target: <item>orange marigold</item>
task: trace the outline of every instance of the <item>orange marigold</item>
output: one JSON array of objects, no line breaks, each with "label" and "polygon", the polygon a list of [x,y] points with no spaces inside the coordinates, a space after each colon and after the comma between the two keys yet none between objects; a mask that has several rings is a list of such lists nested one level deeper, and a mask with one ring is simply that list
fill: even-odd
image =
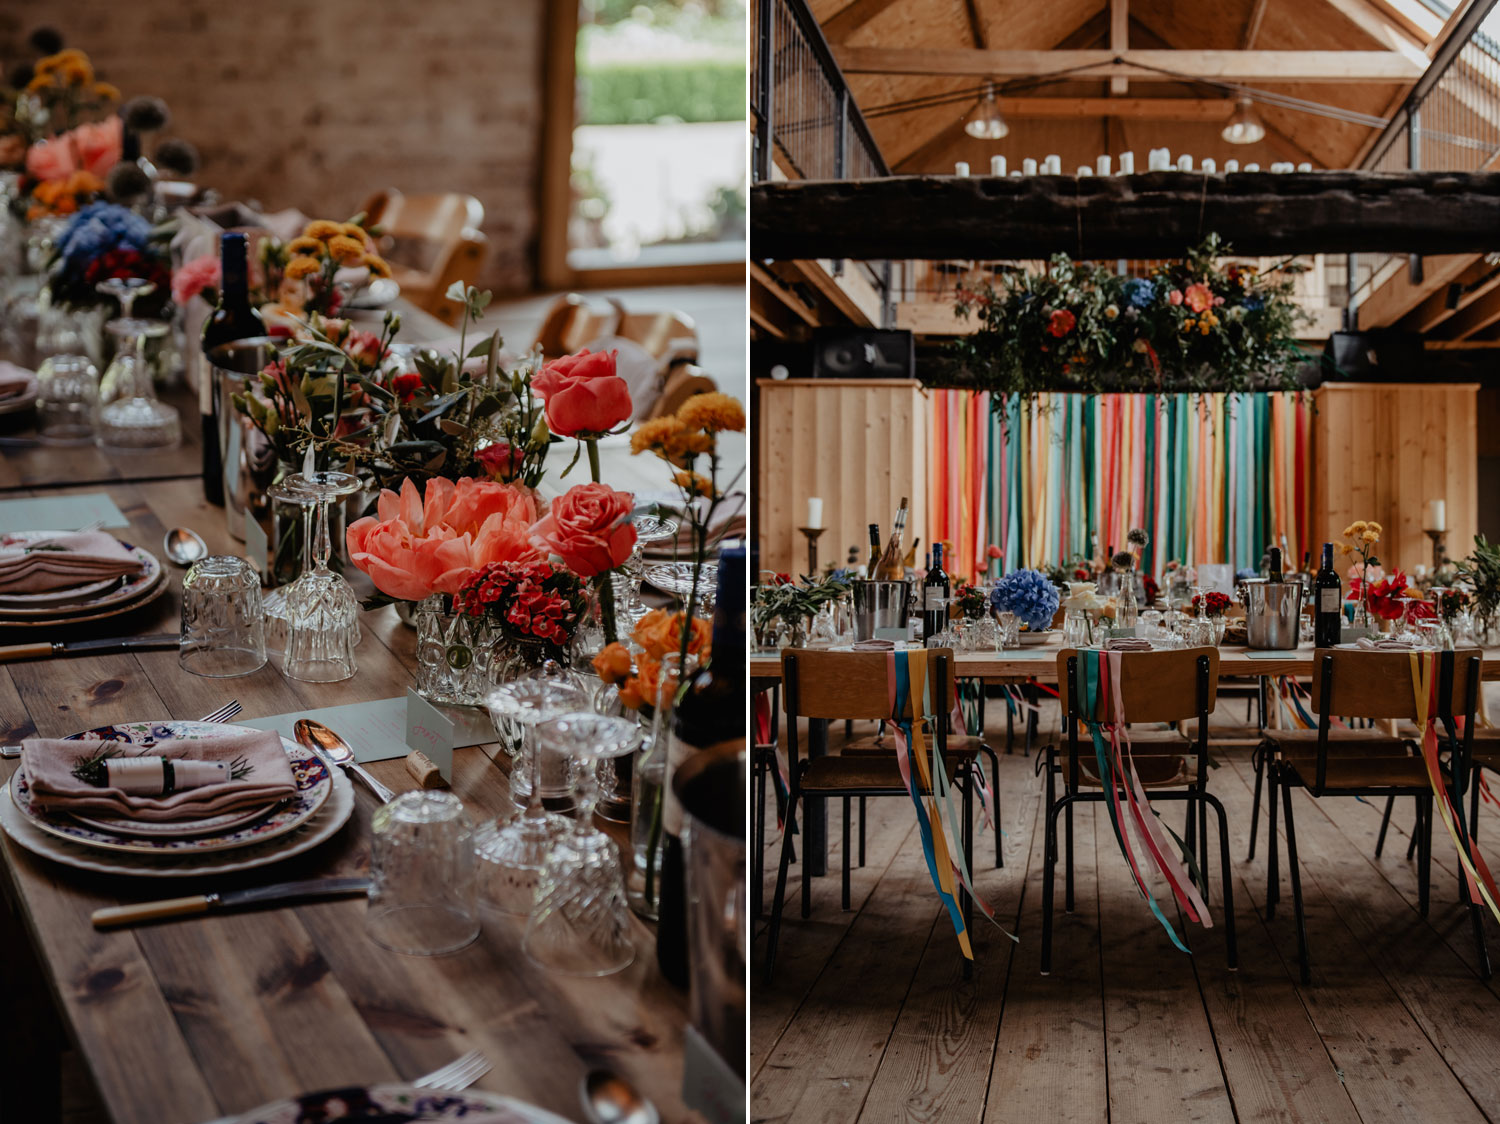
[{"label": "orange marigold", "polygon": [[303,234],[306,237],[327,241],[342,234],[342,224],[327,220],[315,220],[308,223],[304,229]]},{"label": "orange marigold", "polygon": [[637,454],[647,451],[653,451],[671,456],[677,448],[677,442],[684,433],[685,427],[680,419],[668,416],[646,421],[636,428],[631,438],[632,453]]},{"label": "orange marigold", "polygon": [[680,471],[674,474],[674,483],[686,492],[710,498],[714,495],[714,490],[712,478],[693,471]]},{"label": "orange marigold", "polygon": [[340,234],[328,239],[328,250],[342,265],[360,264],[365,256],[365,250],[362,241]]},{"label": "orange marigold", "polygon": [[306,256],[300,256],[292,259],[285,268],[285,277],[291,280],[298,280],[321,272],[322,266],[320,260]]},{"label": "orange marigold", "polygon": [[677,415],[687,429],[700,429],[711,432],[726,431],[742,432],[745,428],[746,421],[743,407],[739,401],[718,391],[691,396],[677,411]]},{"label": "orange marigold", "polygon": [[122,96],[119,89],[111,83],[103,82],[96,82],[93,87],[93,94],[102,100],[109,102],[118,102]]},{"label": "orange marigold", "polygon": [[356,223],[348,222],[339,224],[340,230],[344,235],[355,239],[363,243],[366,241],[366,231]]},{"label": "orange marigold", "polygon": [[294,255],[310,255],[321,256],[325,250],[325,246],[323,242],[316,238],[303,235],[294,239],[287,245],[287,250]]},{"label": "orange marigold", "polygon": [[365,254],[362,260],[363,264],[369,269],[372,276],[379,278],[389,278],[391,274],[390,266],[380,257],[374,254]]}]

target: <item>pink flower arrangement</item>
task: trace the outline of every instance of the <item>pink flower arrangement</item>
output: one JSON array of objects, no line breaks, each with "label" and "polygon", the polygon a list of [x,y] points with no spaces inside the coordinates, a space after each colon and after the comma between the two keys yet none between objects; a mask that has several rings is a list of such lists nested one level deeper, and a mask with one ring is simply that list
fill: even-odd
[{"label": "pink flower arrangement", "polygon": [[585,350],[550,362],[532,380],[532,390],[543,399],[548,426],[555,435],[582,439],[597,438],[632,418],[633,406],[627,383],[616,374],[616,351],[590,353]]},{"label": "pink flower arrangement", "polygon": [[65,180],[76,171],[84,171],[103,179],[120,160],[122,155],[123,121],[119,115],[112,115],[103,121],[84,124],[49,140],[32,145],[26,156],[26,169],[29,176],[43,182]]},{"label": "pink flower arrangement", "polygon": [[221,283],[221,264],[218,255],[206,254],[186,263],[174,272],[172,279],[172,291],[174,302],[181,307],[208,288],[217,289]]},{"label": "pink flower arrangement", "polygon": [[1183,295],[1183,300],[1191,310],[1201,313],[1214,305],[1213,294],[1207,285],[1200,282],[1189,286]]},{"label": "pink flower arrangement", "polygon": [[626,560],[635,544],[638,533],[629,521],[634,499],[630,493],[616,491],[599,482],[575,486],[552,502],[548,514],[531,528],[536,546],[558,556],[566,566],[581,578],[590,578],[618,567]]},{"label": "pink flower arrangement", "polygon": [[435,593],[456,594],[476,571],[490,563],[533,560],[539,556],[531,541],[537,513],[535,500],[528,490],[491,481],[434,479],[428,481],[423,495],[409,478],[403,481],[400,494],[384,489],[379,497],[376,516],[368,516],[348,526],[346,537],[351,561],[370,576],[379,592],[398,600],[419,601]]}]

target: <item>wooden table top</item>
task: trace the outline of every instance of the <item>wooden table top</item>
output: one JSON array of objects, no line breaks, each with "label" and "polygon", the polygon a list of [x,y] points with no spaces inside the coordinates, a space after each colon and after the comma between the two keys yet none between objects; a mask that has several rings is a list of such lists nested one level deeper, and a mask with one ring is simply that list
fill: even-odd
[{"label": "wooden table top", "polygon": [[[360,1083],[408,1081],[476,1048],[494,1065],[477,1087],[514,1096],[576,1120],[579,1082],[588,1069],[604,1064],[627,1075],[672,1121],[690,1118],[681,1096],[686,996],[667,985],[656,970],[651,931],[636,922],[637,960],[624,973],[598,980],[573,980],[532,967],[521,950],[522,922],[487,915],[481,940],[455,955],[428,959],[389,954],[364,937],[364,902],[354,899],[194,919],[112,932],[95,932],[88,917],[99,906],[287,880],[366,871],[373,801],[359,786],[352,823],[322,847],[272,867],[211,881],[123,879],[85,873],[40,859],[4,839],[3,891],[25,928],[67,1029],[117,1124],[195,1124],[303,1091]],[[196,678],[180,670],[174,650],[14,663],[0,667],[0,731],[7,743],[32,735],[60,736],[104,724],[161,717],[194,718],[237,698],[247,718],[395,696],[413,684],[414,637],[389,608],[363,615],[358,675],[342,684],[316,685],[289,681],[271,666],[231,681]],[[159,543],[165,527],[181,524],[197,528],[213,551],[238,552],[225,532],[222,511],[204,504],[195,469],[188,478],[49,489],[108,492],[130,520],[135,542]],[[453,788],[477,823],[508,806],[508,784],[490,745],[456,752]],[[176,631],[182,571],[172,571],[170,592],[117,630],[122,632]],[[400,792],[415,787],[400,760],[371,764],[371,772]],[[15,766],[0,763],[0,780]]]},{"label": "wooden table top", "polygon": [[[1053,684],[1057,681],[1056,655],[1063,648],[1059,639],[1037,647],[1003,652],[958,652],[955,657],[956,674],[963,677],[994,679],[1035,679]],[[1312,675],[1314,647],[1309,643],[1300,646],[1295,654],[1260,653],[1242,646],[1224,645],[1220,647],[1220,677],[1294,676],[1305,677]],[[753,652],[750,661],[751,680],[779,680],[781,676],[780,654]],[[1484,680],[1500,680],[1500,649],[1485,650],[1481,673]]]}]

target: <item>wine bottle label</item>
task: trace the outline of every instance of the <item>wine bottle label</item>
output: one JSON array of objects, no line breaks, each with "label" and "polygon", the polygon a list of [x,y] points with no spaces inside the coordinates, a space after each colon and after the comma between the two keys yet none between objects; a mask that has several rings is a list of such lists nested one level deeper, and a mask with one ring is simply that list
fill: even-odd
[{"label": "wine bottle label", "polygon": [[1327,612],[1338,612],[1340,608],[1341,590],[1335,587],[1326,587],[1320,591],[1320,610]]},{"label": "wine bottle label", "polygon": [[941,586],[929,586],[925,591],[925,611],[936,612],[943,608],[941,602],[944,595]]}]

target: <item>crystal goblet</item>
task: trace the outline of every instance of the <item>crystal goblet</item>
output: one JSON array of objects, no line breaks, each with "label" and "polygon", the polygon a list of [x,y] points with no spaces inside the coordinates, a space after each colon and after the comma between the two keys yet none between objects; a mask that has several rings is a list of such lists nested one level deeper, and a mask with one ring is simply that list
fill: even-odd
[{"label": "crystal goblet", "polygon": [[124,452],[175,446],[181,441],[181,424],[177,410],[156,398],[152,366],[146,351],[148,340],[166,335],[171,330],[167,324],[155,321],[124,319],[109,322],[107,329],[122,340],[120,348],[101,382],[101,398],[116,397],[102,405],[99,411],[97,442],[105,450]]},{"label": "crystal goblet", "polygon": [[338,472],[314,471],[287,476],[284,486],[314,499],[313,568],[302,573],[286,592],[285,607],[287,627],[283,672],[290,678],[308,682],[337,682],[351,677],[356,671],[354,649],[359,637],[357,621],[358,608],[354,592],[342,576],[327,566],[331,550],[328,526],[328,502],[359,490],[359,481],[352,475]]},{"label": "crystal goblet", "polygon": [[593,826],[593,812],[599,797],[598,762],[631,753],[641,738],[637,724],[623,718],[580,712],[563,715],[536,728],[542,750],[569,758],[578,806],[572,832],[556,842],[543,865],[523,943],[524,952],[539,966],[568,975],[603,976],[623,969],[633,961],[635,952],[630,933],[630,915],[618,851],[612,839]]},{"label": "crystal goblet", "polygon": [[486,697],[486,705],[501,737],[510,728],[520,729],[523,750],[513,768],[530,765],[531,779],[528,802],[522,814],[506,821],[498,819],[481,826],[474,835],[475,852],[480,862],[481,900],[502,913],[525,916],[530,912],[541,870],[555,840],[566,831],[566,819],[546,811],[541,798],[540,759],[535,746],[535,729],[540,723],[586,708],[589,700],[583,691],[569,682],[543,676],[530,676],[498,687]]},{"label": "crystal goblet", "polygon": [[642,548],[651,543],[671,539],[678,533],[677,521],[647,514],[633,516],[631,521],[637,532],[636,542],[621,571],[611,575],[615,593],[617,618],[625,625],[633,625],[649,610],[640,596],[640,585],[645,573]]}]

